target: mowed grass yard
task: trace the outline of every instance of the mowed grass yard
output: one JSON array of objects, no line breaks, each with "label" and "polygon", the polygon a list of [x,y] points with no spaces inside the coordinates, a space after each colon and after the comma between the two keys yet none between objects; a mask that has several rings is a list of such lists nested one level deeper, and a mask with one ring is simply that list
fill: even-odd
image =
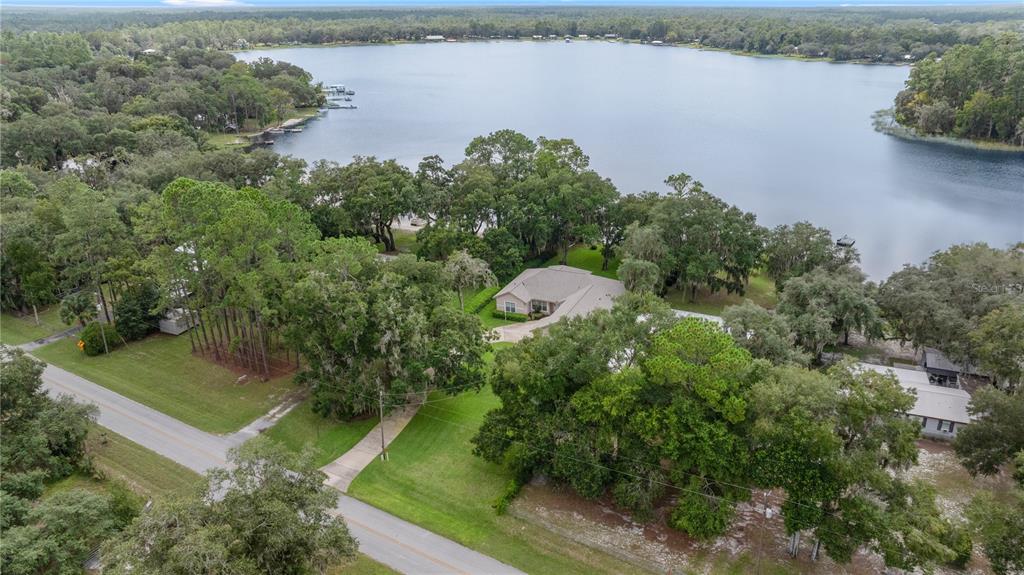
[{"label": "mowed grass yard", "polygon": [[[618,258],[613,258],[609,263],[609,268],[606,270],[602,270],[603,258],[599,245],[596,249],[591,249],[591,245],[578,245],[571,248],[567,256],[567,265],[570,266],[590,271],[596,275],[613,279],[618,279],[617,272],[620,263]],[[550,267],[556,265],[561,265],[561,254],[559,253],[545,262],[543,267]]]},{"label": "mowed grass yard", "polygon": [[215,433],[226,433],[235,431],[271,410],[293,388],[290,375],[263,382],[255,377],[247,377],[243,383],[238,382],[240,375],[192,353],[188,335],[174,336],[155,334],[143,340],[130,343],[105,355],[89,357],[77,348],[75,337],[51,343],[32,353],[40,359],[69,371],[202,430]]},{"label": "mowed grass yard", "polygon": [[35,316],[31,313],[24,316],[20,316],[5,312],[0,315],[0,343],[7,345],[19,345],[49,336],[70,329],[59,319],[59,305],[53,305],[47,308],[39,310],[39,325],[35,320]]},{"label": "mowed grass yard", "polygon": [[308,400],[293,409],[263,435],[281,443],[294,452],[300,452],[308,446],[312,446],[316,453],[317,466],[321,467],[331,462],[349,450],[371,430],[379,422],[375,416],[347,422],[332,421],[314,413]]},{"label": "mowed grass yard", "polygon": [[497,515],[491,505],[505,488],[511,477],[505,469],[473,455],[470,440],[487,412],[499,405],[499,399],[486,387],[480,392],[467,392],[453,398],[437,393],[431,395],[431,401],[444,400],[425,405],[389,448],[390,459],[386,462],[376,460],[356,478],[349,490],[349,494],[396,515],[530,573],[585,574],[638,572],[636,568],[608,555],[573,542],[543,528],[508,515]]},{"label": "mowed grass yard", "polygon": [[715,292],[711,292],[705,287],[699,288],[694,302],[689,301],[686,293],[682,290],[672,289],[664,296],[671,308],[719,316],[726,307],[743,303],[744,299],[750,299],[756,304],[772,310],[777,304],[778,298],[774,282],[768,277],[755,272],[750,278],[744,295],[726,293],[725,289]]}]

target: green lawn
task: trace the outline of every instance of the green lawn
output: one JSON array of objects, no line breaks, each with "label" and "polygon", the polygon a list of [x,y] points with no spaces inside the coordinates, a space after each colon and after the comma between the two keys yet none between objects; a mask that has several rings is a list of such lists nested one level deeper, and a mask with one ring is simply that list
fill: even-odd
[{"label": "green lawn", "polygon": [[665,299],[673,309],[677,309],[713,315],[721,315],[722,311],[728,306],[741,304],[744,299],[749,299],[760,306],[772,309],[777,305],[777,294],[775,290],[774,282],[765,276],[755,273],[750,278],[745,294],[741,296],[737,294],[727,294],[725,290],[712,293],[706,288],[698,289],[696,301],[689,302],[684,292],[674,288],[666,294]]},{"label": "green lawn", "polygon": [[123,480],[133,490],[149,497],[170,494],[183,494],[198,485],[203,480],[199,474],[125,438],[105,428],[96,426],[90,433],[87,443],[87,447],[95,468],[108,478]]},{"label": "green lawn", "polygon": [[[491,329],[505,325],[516,323],[517,322],[502,319],[494,316],[492,314],[496,307],[492,296],[486,296],[487,292],[496,292],[496,288],[480,288],[480,289],[464,294],[465,307],[467,312],[472,312],[472,308],[478,303],[480,303],[480,298],[486,298],[483,307],[476,313],[485,329]],[[454,306],[458,306],[457,296],[454,300]]]},{"label": "green lawn", "polygon": [[99,492],[105,491],[108,480],[121,480],[133,491],[147,498],[177,494],[183,494],[199,485],[202,480],[200,475],[103,427],[96,425],[90,430],[86,443],[86,448],[98,476],[90,476],[83,473],[76,473],[46,486],[44,497],[65,491],[79,488]]},{"label": "green lawn", "polygon": [[327,575],[390,575],[399,573],[361,553],[356,557],[355,562],[332,568],[327,569]]},{"label": "green lawn", "polygon": [[[417,244],[416,231],[401,229],[393,229],[392,232],[394,237],[397,252],[403,254],[407,253],[411,254],[415,254],[417,249]],[[376,243],[377,247],[380,252],[385,253],[384,243]]]},{"label": "green lawn", "polygon": [[[472,455],[469,441],[488,410],[499,406],[499,399],[487,388],[480,392],[467,392],[454,399],[424,405],[400,436],[389,446],[390,459],[386,462],[376,460],[355,479],[348,494],[530,573],[586,574],[637,572],[636,568],[590,548],[577,544],[543,528],[508,515],[498,516],[491,506],[511,478],[506,470]],[[434,393],[430,399],[443,399],[444,395]]]},{"label": "green lawn", "polygon": [[61,332],[69,328],[59,320],[59,303],[39,311],[39,322],[37,326],[34,315],[30,313],[24,316],[18,316],[5,312],[0,315],[0,343],[7,345],[18,345]]},{"label": "green lawn", "polygon": [[375,417],[348,422],[339,422],[325,419],[312,411],[309,402],[305,402],[292,410],[269,430],[265,432],[266,436],[280,442],[293,451],[300,451],[307,445],[312,445],[317,453],[317,465],[322,466],[334,460],[352,447],[370,431],[378,421]]},{"label": "green lawn", "polygon": [[249,137],[255,134],[247,132],[238,134],[234,133],[207,133],[207,143],[214,148],[228,148],[248,146],[251,142]]},{"label": "green lawn", "polygon": [[235,431],[266,413],[281,401],[292,388],[290,377],[282,377],[263,383],[253,376],[238,384],[239,374],[192,354],[188,335],[174,336],[155,334],[143,340],[131,343],[106,355],[87,357],[78,349],[73,338],[52,343],[33,353],[41,359],[63,368],[132,399],[208,432],[223,433]]},{"label": "green lawn", "polygon": [[[603,257],[599,245],[597,249],[591,249],[591,245],[580,245],[570,248],[567,259],[567,265],[585,270],[590,271],[596,275],[618,280],[617,271],[619,264],[618,258],[614,258],[610,261],[608,270],[602,270]],[[559,253],[544,263],[544,267],[548,267],[560,264],[561,254]]]}]

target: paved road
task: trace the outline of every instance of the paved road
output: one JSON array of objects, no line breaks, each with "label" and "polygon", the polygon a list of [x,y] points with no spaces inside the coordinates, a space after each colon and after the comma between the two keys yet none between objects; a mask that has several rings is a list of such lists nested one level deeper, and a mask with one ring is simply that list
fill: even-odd
[{"label": "paved road", "polygon": [[[226,451],[257,432],[257,428],[274,420],[284,414],[278,411],[235,434],[220,436],[204,432],[62,369],[48,365],[43,374],[44,387],[53,393],[70,395],[81,401],[95,404],[99,409],[99,424],[135,442],[198,472],[226,464]],[[358,539],[361,552],[403,574],[522,574],[518,570],[355,499],[340,494],[336,511],[344,517],[353,535]]]}]

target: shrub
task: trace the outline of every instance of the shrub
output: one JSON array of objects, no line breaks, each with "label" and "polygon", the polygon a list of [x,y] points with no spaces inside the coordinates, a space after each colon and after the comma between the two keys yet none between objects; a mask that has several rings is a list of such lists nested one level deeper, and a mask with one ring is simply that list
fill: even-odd
[{"label": "shrub", "polygon": [[514,479],[510,479],[506,484],[505,488],[492,505],[495,510],[497,515],[504,515],[508,507],[521,490],[522,484]]},{"label": "shrub", "polygon": [[[704,494],[692,489],[680,494],[677,504],[670,517],[669,522],[670,527],[683,531],[692,536],[699,539],[707,539],[721,534],[726,530],[733,516],[734,505],[731,501]],[[695,482],[691,482],[691,487],[697,486]]]},{"label": "shrub", "polygon": [[477,314],[489,305],[494,305],[493,296],[502,288],[499,286],[494,286],[492,287],[484,288],[466,302],[466,313]]},{"label": "shrub", "polygon": [[130,288],[114,306],[114,313],[117,323],[117,329],[121,336],[130,341],[141,339],[150,333],[156,330],[159,324],[160,316],[152,311],[159,305],[159,291],[151,284],[144,284]]},{"label": "shrub", "polygon": [[491,312],[493,317],[499,319],[507,319],[508,321],[521,322],[525,322],[530,320],[529,316],[525,314],[513,313],[495,309]]},{"label": "shrub", "polygon": [[104,353],[104,336],[106,339],[107,348],[112,350],[121,345],[123,341],[115,325],[105,325],[98,322],[91,322],[80,332],[79,341],[79,347],[88,356],[95,356]]},{"label": "shrub", "polygon": [[959,569],[963,569],[971,559],[973,550],[973,542],[967,530],[962,527],[957,526],[953,526],[942,536],[942,542],[947,546],[955,553],[955,557],[947,563],[949,565]]}]

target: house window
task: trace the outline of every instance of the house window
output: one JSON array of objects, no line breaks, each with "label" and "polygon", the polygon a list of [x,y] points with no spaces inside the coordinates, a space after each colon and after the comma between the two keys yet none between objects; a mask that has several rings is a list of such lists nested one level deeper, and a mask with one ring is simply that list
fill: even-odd
[{"label": "house window", "polygon": [[509,301],[505,301],[504,304],[504,311],[507,313],[516,313],[516,306],[515,302]]},{"label": "house window", "polygon": [[921,427],[924,428],[925,428],[928,420],[927,417],[921,417]]},{"label": "house window", "polygon": [[532,308],[534,312],[548,313],[548,302],[535,300],[532,303]]},{"label": "house window", "polygon": [[953,429],[953,425],[954,425],[952,421],[940,420],[938,424],[937,429],[942,432],[948,433],[952,433]]}]

